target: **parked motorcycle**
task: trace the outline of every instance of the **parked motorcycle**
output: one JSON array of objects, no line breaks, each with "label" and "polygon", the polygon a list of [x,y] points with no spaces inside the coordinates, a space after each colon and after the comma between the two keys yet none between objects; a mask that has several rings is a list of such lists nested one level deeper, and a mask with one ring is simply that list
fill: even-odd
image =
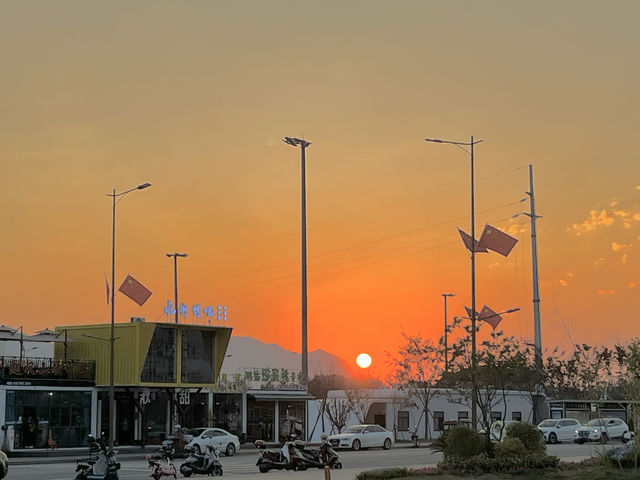
[{"label": "parked motorcycle", "polygon": [[260,439],[253,443],[257,448],[261,449],[258,460],[256,464],[261,473],[265,473],[272,469],[283,470],[291,470],[295,471],[302,470],[306,470],[307,466],[304,458],[296,446],[294,441],[285,442],[283,446],[280,450],[270,450],[266,448],[266,443]]},{"label": "parked motorcycle", "polygon": [[309,468],[317,468],[322,469],[327,466],[333,469],[342,469],[342,464],[338,455],[332,447],[328,440],[328,436],[325,434],[321,435],[322,442],[318,449],[313,449],[308,448],[301,442],[296,442],[296,446],[304,460],[305,465]]},{"label": "parked motorcycle", "polygon": [[194,448],[190,446],[185,447],[185,452],[188,452],[189,455],[185,461],[180,467],[180,473],[185,477],[189,477],[193,474],[200,474],[220,476],[223,475],[223,470],[221,462],[219,460],[219,455],[216,447],[208,444],[205,454],[197,454]]},{"label": "parked motorcycle", "polygon": [[147,455],[146,458],[149,464],[149,468],[152,468],[151,476],[154,480],[158,480],[164,476],[172,476],[177,480],[177,472],[173,462],[173,456],[175,452],[173,445],[173,440],[168,439],[163,441],[160,448],[160,454],[154,455],[153,456]]},{"label": "parked motorcycle", "polygon": [[91,457],[86,462],[77,464],[76,470],[77,474],[74,480],[118,480],[118,474],[117,472],[120,468],[120,463],[117,462],[115,451],[107,448],[103,439],[97,439],[90,434],[88,438]]}]

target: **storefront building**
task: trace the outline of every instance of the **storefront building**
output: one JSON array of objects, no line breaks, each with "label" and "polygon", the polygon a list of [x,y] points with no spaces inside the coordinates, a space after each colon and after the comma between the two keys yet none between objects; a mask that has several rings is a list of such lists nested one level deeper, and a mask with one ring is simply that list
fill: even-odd
[{"label": "storefront building", "polygon": [[[216,382],[231,333],[232,328],[193,325],[143,322],[115,323],[114,362],[114,440],[118,445],[145,444],[158,444],[173,431],[175,425],[196,426],[207,426],[213,413],[211,389]],[[68,339],[67,354],[69,358],[94,361],[96,366],[95,381],[97,392],[97,432],[108,432],[108,404],[110,361],[110,324],[57,327],[57,330],[66,330]],[[55,357],[63,355],[62,347],[56,344]]]}]

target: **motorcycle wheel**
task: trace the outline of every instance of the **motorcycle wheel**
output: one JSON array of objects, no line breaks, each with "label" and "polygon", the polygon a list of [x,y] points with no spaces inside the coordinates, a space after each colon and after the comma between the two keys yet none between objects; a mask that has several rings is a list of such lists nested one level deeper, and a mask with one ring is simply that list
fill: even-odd
[{"label": "motorcycle wheel", "polygon": [[333,468],[338,470],[341,469],[342,469],[342,465],[341,461],[336,461],[333,466]]},{"label": "motorcycle wheel", "polygon": [[216,476],[221,476],[223,475],[223,471],[221,467],[217,466],[214,468],[213,475]]},{"label": "motorcycle wheel", "polygon": [[268,467],[264,465],[260,465],[259,467],[259,471],[262,473],[266,473],[270,470],[269,469]]},{"label": "motorcycle wheel", "polygon": [[79,473],[75,478],[75,480],[87,480],[87,478],[86,474],[82,473]]},{"label": "motorcycle wheel", "polygon": [[189,478],[192,474],[193,473],[191,469],[185,465],[182,465],[180,469],[180,473],[185,477]]}]

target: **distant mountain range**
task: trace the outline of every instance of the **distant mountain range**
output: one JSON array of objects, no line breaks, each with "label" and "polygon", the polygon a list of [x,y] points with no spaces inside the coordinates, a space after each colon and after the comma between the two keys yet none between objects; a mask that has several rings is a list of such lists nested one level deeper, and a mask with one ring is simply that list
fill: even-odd
[{"label": "distant mountain range", "polygon": [[[276,344],[267,344],[251,337],[241,337],[231,336],[221,372],[226,374],[241,373],[247,368],[261,368],[265,367],[285,369],[297,371],[301,370],[301,354],[284,349]],[[315,350],[308,353],[308,366],[310,379],[319,374],[335,374],[350,378],[362,375],[358,368],[341,358],[323,350]]]}]

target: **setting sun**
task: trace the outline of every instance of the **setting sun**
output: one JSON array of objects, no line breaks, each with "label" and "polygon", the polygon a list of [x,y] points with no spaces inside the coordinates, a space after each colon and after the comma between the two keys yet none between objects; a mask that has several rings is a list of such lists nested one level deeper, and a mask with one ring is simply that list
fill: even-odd
[{"label": "setting sun", "polygon": [[367,368],[371,365],[372,361],[372,359],[370,355],[366,353],[362,353],[357,356],[356,361],[357,365],[361,368]]}]

